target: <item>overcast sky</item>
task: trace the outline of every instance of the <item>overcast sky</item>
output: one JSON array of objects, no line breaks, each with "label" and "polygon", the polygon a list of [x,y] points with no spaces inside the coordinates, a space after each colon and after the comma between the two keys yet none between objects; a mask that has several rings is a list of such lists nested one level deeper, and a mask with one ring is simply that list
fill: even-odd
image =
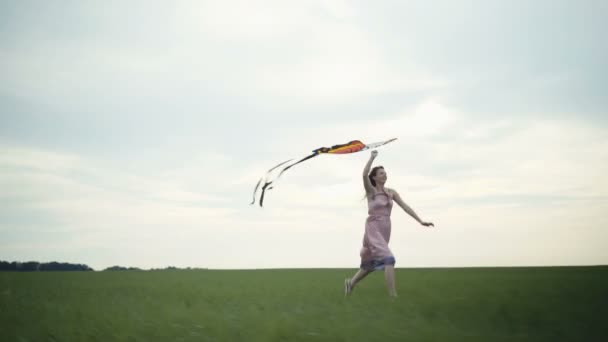
[{"label": "overcast sky", "polygon": [[370,153],[319,157],[290,169],[267,196],[264,208],[249,205],[255,184],[268,168],[285,159],[302,157],[314,149],[358,139],[369,143],[397,137],[397,141],[379,149],[377,163],[386,167],[389,183],[424,220],[435,222],[435,229],[425,229],[395,205],[391,246],[399,267],[550,265],[591,265],[608,263],[608,43],[608,1],[350,1],[328,0],[292,1],[3,1],[0,7],[0,260],[85,263],[98,270],[114,265],[148,268],[169,266],[222,268],[357,267],[367,211],[361,173]]}]

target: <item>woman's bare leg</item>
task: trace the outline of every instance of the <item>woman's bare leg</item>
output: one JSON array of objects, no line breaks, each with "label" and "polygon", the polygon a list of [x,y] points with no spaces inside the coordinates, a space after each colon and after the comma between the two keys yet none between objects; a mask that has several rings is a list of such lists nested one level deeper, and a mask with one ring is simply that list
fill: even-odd
[{"label": "woman's bare leg", "polygon": [[354,288],[356,284],[364,278],[371,273],[371,271],[363,269],[359,269],[355,275],[351,279],[351,288]]},{"label": "woman's bare leg", "polygon": [[396,289],[395,287],[395,283],[394,266],[392,265],[386,265],[385,268],[385,278],[389,296],[393,297],[397,297]]},{"label": "woman's bare leg", "polygon": [[350,279],[347,279],[348,283],[349,290],[347,294],[351,294],[349,293],[354,289],[355,285],[369,274],[373,271],[371,271],[363,269],[359,269],[355,275]]}]

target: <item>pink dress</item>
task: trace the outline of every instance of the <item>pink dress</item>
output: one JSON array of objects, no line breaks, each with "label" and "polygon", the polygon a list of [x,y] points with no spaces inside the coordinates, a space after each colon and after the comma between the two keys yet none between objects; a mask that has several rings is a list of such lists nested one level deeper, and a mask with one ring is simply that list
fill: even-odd
[{"label": "pink dress", "polygon": [[361,268],[371,271],[383,269],[385,265],[395,265],[395,259],[388,245],[391,233],[391,223],[390,216],[393,204],[393,196],[385,192],[378,192],[374,189],[375,193],[368,198],[368,216],[365,226],[365,232],[363,240],[363,246],[360,253],[361,259]]}]

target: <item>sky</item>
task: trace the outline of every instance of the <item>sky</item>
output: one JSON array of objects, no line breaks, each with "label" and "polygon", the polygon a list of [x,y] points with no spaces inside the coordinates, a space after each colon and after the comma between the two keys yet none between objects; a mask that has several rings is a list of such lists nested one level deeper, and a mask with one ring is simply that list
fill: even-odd
[{"label": "sky", "polygon": [[314,149],[357,140],[373,142],[394,138],[398,140],[379,149],[375,164],[386,167],[389,188],[395,189],[423,220],[434,222],[435,229],[424,228],[397,206],[393,208],[390,246],[400,267],[547,266],[608,264],[608,100],[608,43],[608,1],[593,1],[361,1],[331,0],[280,1],[2,1],[0,12],[0,260],[85,263],[97,270],[116,265],[149,269],[169,266],[223,269],[286,268],[357,268],[367,210],[361,174],[370,152],[315,158],[290,169],[267,195],[264,208],[250,204],[254,186],[267,169],[284,160],[304,156]]}]

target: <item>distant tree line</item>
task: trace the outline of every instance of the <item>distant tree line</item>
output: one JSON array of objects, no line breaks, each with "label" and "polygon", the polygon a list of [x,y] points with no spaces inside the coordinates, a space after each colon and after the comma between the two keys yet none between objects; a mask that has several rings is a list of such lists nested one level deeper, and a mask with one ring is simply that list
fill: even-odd
[{"label": "distant tree line", "polygon": [[112,266],[105,269],[103,270],[106,271],[141,271],[142,269],[135,267],[130,267],[116,266]]},{"label": "distant tree line", "polygon": [[4,261],[0,261],[0,271],[93,271],[92,268],[84,264],[77,264],[54,262],[45,263],[35,262],[37,261],[19,262],[14,261],[12,262]]},{"label": "distant tree line", "polygon": [[[146,271],[139,268],[135,267],[111,266],[103,270],[106,271]],[[173,266],[168,266],[164,268],[153,268],[149,269],[149,271],[153,271],[172,270],[205,270],[208,268],[191,268],[193,267],[180,268]]]},{"label": "distant tree line", "polygon": [[[0,261],[0,271],[95,271],[92,268],[84,264],[76,264],[55,262],[41,263],[36,261],[20,262],[12,261],[14,262]],[[145,271],[136,267],[125,267],[116,265],[116,266],[107,267],[102,271]],[[207,268],[193,268],[189,267],[185,268],[180,268],[173,266],[168,266],[164,268],[153,268],[149,271],[170,270],[202,270]]]}]

